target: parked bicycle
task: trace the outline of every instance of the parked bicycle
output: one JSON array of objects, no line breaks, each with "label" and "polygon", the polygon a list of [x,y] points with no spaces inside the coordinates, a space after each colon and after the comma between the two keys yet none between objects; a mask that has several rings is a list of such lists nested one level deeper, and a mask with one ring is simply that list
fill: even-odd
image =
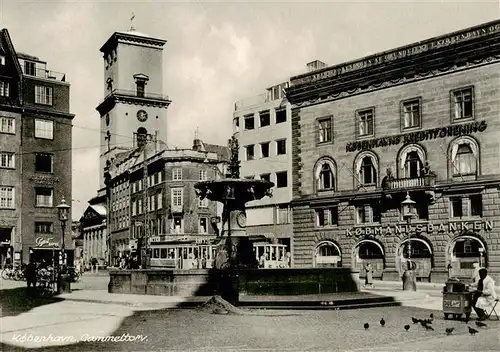
[{"label": "parked bicycle", "polygon": [[14,267],[10,267],[4,268],[1,275],[3,279],[8,280],[12,280],[19,281],[24,280],[25,277],[24,268],[17,266],[18,267]]},{"label": "parked bicycle", "polygon": [[78,282],[80,278],[81,274],[74,268],[76,267],[68,267],[68,274],[71,281],[72,282]]}]

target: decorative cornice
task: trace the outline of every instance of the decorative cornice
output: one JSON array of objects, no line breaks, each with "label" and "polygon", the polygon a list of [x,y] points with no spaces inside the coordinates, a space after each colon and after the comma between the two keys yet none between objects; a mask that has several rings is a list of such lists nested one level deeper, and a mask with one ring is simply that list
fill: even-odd
[{"label": "decorative cornice", "polygon": [[100,114],[100,116],[104,116],[108,112],[118,103],[127,103],[125,104],[153,107],[167,108],[171,102],[167,97],[140,97],[129,95],[130,94],[111,93],[102,101],[96,109]]},{"label": "decorative cornice", "polygon": [[43,176],[41,175],[31,175],[33,176],[29,176],[29,180],[33,181],[34,184],[47,185],[53,185],[59,182],[59,178],[56,177],[52,175]]},{"label": "decorative cornice", "polygon": [[379,90],[428,79],[445,75],[456,72],[464,71],[486,65],[500,62],[500,54],[481,59],[472,60],[464,65],[455,65],[444,68],[440,68],[426,71],[422,71],[417,74],[416,73],[411,77],[402,77],[371,84],[363,87],[359,86],[348,89],[339,90],[333,93],[327,94],[320,94],[318,89],[313,88],[308,92],[309,97],[298,98],[294,102],[292,97],[291,100],[295,107],[305,107],[328,102]]}]

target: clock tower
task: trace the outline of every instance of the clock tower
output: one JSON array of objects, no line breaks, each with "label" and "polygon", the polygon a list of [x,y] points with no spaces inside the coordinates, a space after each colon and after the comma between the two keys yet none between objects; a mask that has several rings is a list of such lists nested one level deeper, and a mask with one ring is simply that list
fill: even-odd
[{"label": "clock tower", "polygon": [[166,143],[167,129],[167,109],[171,101],[163,92],[163,47],[167,41],[146,35],[132,29],[126,32],[115,32],[99,50],[103,53],[104,65],[104,98],[97,108],[100,116],[100,188],[104,188],[104,168],[108,160],[112,160],[116,154],[142,146],[148,140],[156,140]]}]

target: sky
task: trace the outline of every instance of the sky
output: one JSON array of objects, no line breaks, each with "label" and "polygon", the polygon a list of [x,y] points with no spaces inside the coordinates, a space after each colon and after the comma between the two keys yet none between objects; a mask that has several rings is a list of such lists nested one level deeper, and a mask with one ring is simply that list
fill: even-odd
[{"label": "sky", "polygon": [[163,57],[164,93],[173,101],[168,109],[167,145],[190,149],[196,128],[202,141],[215,144],[226,144],[232,132],[232,119],[235,101],[264,93],[266,88],[288,80],[291,76],[306,72],[306,63],[317,59],[333,65],[500,18],[500,0],[476,1],[422,1],[418,0],[384,1],[326,1],[318,2],[266,1],[198,2],[82,0],[74,1],[14,0],[0,0],[0,28],[8,28],[16,51],[32,54],[47,62],[47,69],[64,73],[71,84],[70,111],[76,115],[73,121],[73,171],[72,218],[78,220],[99,187],[99,115],[95,109],[104,97],[104,64],[99,48],[116,31],[129,31],[131,15],[135,13],[134,26],[137,31],[166,40]]}]

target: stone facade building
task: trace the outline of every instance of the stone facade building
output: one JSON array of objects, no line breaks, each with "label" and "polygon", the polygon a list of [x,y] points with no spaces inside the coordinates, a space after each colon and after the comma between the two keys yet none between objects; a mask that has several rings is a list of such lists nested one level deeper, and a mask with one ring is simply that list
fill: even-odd
[{"label": "stone facade building", "polygon": [[[471,277],[473,262],[478,261],[498,282],[500,274],[500,88],[500,22],[496,21],[334,66],[293,77],[286,96],[292,105],[293,187],[294,258],[296,266],[349,266],[361,270],[370,261],[377,277],[387,280],[400,280],[408,254],[408,242],[419,281],[443,282],[448,276]],[[417,216],[408,224],[402,217],[400,205],[408,193],[417,206]]]},{"label": "stone facade building", "polygon": [[106,193],[102,191],[97,194],[99,195],[88,201],[89,205],[80,219],[80,236],[83,243],[82,246],[82,254],[81,256],[85,265],[86,266],[90,265],[92,258],[96,258],[99,265],[104,265],[108,264],[108,243],[106,221],[107,221],[106,212]]},{"label": "stone facade building", "polygon": [[[2,266],[7,260],[27,263],[32,253],[34,260],[46,259],[51,262],[54,249],[61,248],[63,234],[56,207],[64,197],[67,202],[71,202],[72,188],[72,120],[74,115],[69,112],[70,85],[64,74],[48,70],[47,63],[34,56],[23,54],[16,52],[7,29],[2,29],[0,33],[0,251]],[[66,225],[64,236],[68,262],[72,263],[73,253],[73,243],[71,233],[71,215]]]}]

